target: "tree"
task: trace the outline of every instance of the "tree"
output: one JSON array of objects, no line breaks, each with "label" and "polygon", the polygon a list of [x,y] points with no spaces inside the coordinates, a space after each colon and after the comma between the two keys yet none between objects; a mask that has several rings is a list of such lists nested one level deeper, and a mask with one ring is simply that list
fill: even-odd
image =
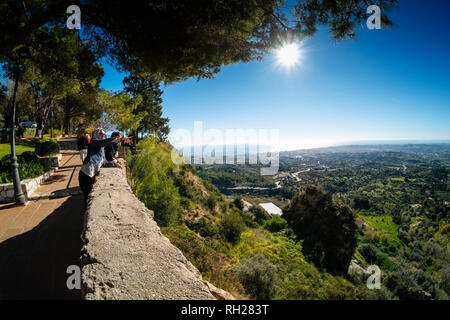
[{"label": "tree", "polygon": [[358,209],[369,210],[371,207],[370,203],[368,198],[364,196],[357,196],[353,199],[354,205],[354,209]]},{"label": "tree", "polygon": [[263,209],[259,206],[252,206],[249,210],[249,211],[252,215],[253,213],[254,219],[257,223],[261,225],[267,220],[271,219],[271,216]]},{"label": "tree", "polygon": [[244,208],[244,203],[241,197],[236,197],[233,201],[234,205],[240,210],[243,210]]},{"label": "tree", "polygon": [[7,76],[12,79],[17,68],[23,69],[21,81],[27,86],[34,101],[35,116],[37,124],[36,136],[41,135],[49,118],[51,107],[55,108],[62,99],[70,92],[80,94],[80,92],[86,93],[96,89],[103,74],[103,68],[96,63],[96,58],[89,48],[79,37],[76,33],[61,26],[43,26],[34,32],[29,42],[35,45],[27,45],[19,48],[27,54],[20,56],[14,52],[9,55],[6,60],[7,64],[3,67]]},{"label": "tree", "polygon": [[270,220],[266,220],[264,223],[264,228],[270,231],[271,232],[278,232],[286,228],[287,228],[287,224],[286,220],[278,216],[273,216]]},{"label": "tree", "polygon": [[85,120],[94,121],[98,120],[102,115],[102,110],[97,103],[97,96],[98,92],[95,90],[80,90],[80,88],[68,91],[65,96],[58,101],[64,117],[63,122],[64,124],[65,134],[69,134],[71,124],[75,123],[79,124],[85,122]]},{"label": "tree", "polygon": [[234,244],[240,240],[241,234],[245,230],[245,225],[243,220],[239,214],[235,213],[224,214],[220,224],[221,226],[221,232],[225,239],[227,241]]},{"label": "tree", "polygon": [[296,30],[301,34],[307,36],[313,36],[317,31],[317,25],[324,25],[328,27],[335,40],[341,40],[347,38],[352,39],[356,37],[356,33],[355,29],[359,26],[364,24],[371,14],[367,13],[367,8],[371,5],[375,5],[379,7],[381,11],[381,27],[388,28],[392,26],[392,22],[385,12],[387,12],[398,5],[398,0],[336,0],[332,1],[328,0],[303,0],[297,2],[294,15],[297,19]]},{"label": "tree", "polygon": [[[299,0],[294,7],[287,8],[284,0],[251,0],[231,1],[213,0],[203,1],[181,0],[174,1],[162,0],[124,2],[119,0],[100,1],[94,0],[78,1],[82,13],[83,39],[92,44],[98,56],[107,56],[124,70],[133,71],[145,71],[158,76],[167,83],[192,77],[211,77],[219,71],[222,65],[248,61],[259,58],[272,47],[276,46],[289,34],[295,37],[309,36],[315,33],[318,24],[323,24],[330,28],[335,39],[354,37],[355,28],[368,17],[366,10],[368,5],[378,5],[382,11],[382,23],[388,27],[391,23],[385,12],[396,4],[396,0]],[[26,44],[36,48],[37,44],[31,40],[35,31],[46,25],[63,25],[66,21],[64,14],[68,6],[73,5],[73,0],[4,0],[0,8],[0,16],[5,17],[0,22],[2,33],[0,37],[0,61],[18,46]]]},{"label": "tree", "polygon": [[282,217],[286,220],[299,239],[303,240],[303,253],[318,266],[324,267],[331,272],[345,275],[357,244],[355,232],[356,228],[352,211],[349,207],[333,202],[331,194],[324,192],[315,186],[308,186],[304,192],[297,193],[288,205],[284,208]]},{"label": "tree", "polygon": [[107,105],[105,110],[111,123],[117,125],[118,129],[132,132],[136,132],[138,128],[140,123],[145,114],[136,112],[137,109],[140,103],[142,103],[142,97],[138,96],[133,98],[131,95],[125,92],[121,92],[115,94],[107,92],[103,92],[101,97]]},{"label": "tree", "polygon": [[166,140],[169,133],[168,118],[162,118],[162,100],[161,96],[163,92],[160,89],[158,80],[154,76],[148,75],[130,75],[123,80],[125,91],[135,97],[141,97],[140,103],[137,106],[133,111],[133,116],[141,115],[141,119],[136,131],[132,134],[137,142],[139,132],[143,134],[149,134],[157,138],[162,141]]}]

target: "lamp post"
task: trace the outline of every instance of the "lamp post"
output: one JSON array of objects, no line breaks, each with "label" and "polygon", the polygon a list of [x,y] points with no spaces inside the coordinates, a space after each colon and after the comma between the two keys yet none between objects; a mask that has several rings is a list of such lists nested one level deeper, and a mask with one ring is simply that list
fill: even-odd
[{"label": "lamp post", "polygon": [[51,120],[50,133],[50,137],[53,138],[53,104],[50,105],[51,111]]},{"label": "lamp post", "polygon": [[11,131],[10,135],[11,157],[11,163],[13,180],[14,186],[15,198],[16,204],[20,205],[24,205],[26,202],[26,200],[22,190],[20,178],[18,170],[18,166],[16,154],[15,149],[15,122],[16,104],[16,100],[19,78],[20,80],[21,70],[18,66],[17,70],[14,88],[11,115]]}]

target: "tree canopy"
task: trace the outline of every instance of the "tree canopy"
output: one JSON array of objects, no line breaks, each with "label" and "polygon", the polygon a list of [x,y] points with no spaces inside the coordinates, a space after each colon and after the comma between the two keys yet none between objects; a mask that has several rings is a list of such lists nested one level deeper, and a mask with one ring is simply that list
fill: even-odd
[{"label": "tree canopy", "polygon": [[396,4],[397,0],[298,0],[295,5],[288,6],[285,0],[242,0],[238,1],[206,0],[162,0],[142,1],[52,0],[4,0],[0,6],[0,15],[5,18],[0,21],[2,32],[0,39],[0,60],[4,61],[11,51],[22,45],[27,45],[36,49],[39,44],[33,40],[35,32],[45,25],[50,26],[66,24],[66,8],[76,3],[81,9],[81,37],[91,45],[97,57],[106,56],[119,67],[128,71],[144,71],[160,76],[163,81],[170,82],[193,77],[211,77],[220,70],[222,65],[260,58],[262,54],[278,44],[287,36],[301,37],[313,35],[319,24],[327,26],[336,40],[355,37],[355,28],[370,15],[365,11],[369,5],[378,5],[382,11],[382,24],[386,27],[392,24],[387,15],[387,11]]},{"label": "tree canopy", "polygon": [[289,225],[294,231],[299,239],[303,240],[302,249],[305,255],[311,259],[318,266],[324,267],[329,271],[345,275],[357,244],[355,235],[356,227],[351,209],[349,207],[333,202],[331,193],[326,193],[314,186],[308,186],[304,192],[297,193],[289,204],[284,208],[282,217],[287,221]]}]

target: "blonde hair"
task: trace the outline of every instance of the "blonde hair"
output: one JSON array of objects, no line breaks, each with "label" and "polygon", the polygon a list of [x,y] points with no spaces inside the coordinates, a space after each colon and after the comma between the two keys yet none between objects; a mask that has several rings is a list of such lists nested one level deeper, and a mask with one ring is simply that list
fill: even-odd
[{"label": "blonde hair", "polygon": [[105,130],[102,128],[97,128],[93,133],[93,139],[101,139],[100,136],[100,132]]}]

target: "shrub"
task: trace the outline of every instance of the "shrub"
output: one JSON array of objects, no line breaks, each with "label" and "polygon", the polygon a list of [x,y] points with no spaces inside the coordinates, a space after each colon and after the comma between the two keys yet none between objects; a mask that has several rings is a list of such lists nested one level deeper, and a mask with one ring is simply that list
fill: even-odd
[{"label": "shrub", "polygon": [[251,214],[246,211],[239,210],[236,208],[234,208],[236,214],[239,214],[246,226],[252,228],[257,228],[258,226],[258,224],[254,221],[253,220]]},{"label": "shrub", "polygon": [[242,199],[243,198],[238,197],[234,199],[233,202],[237,209],[238,208],[239,210],[243,210],[244,208],[244,203]]},{"label": "shrub", "polygon": [[36,132],[36,128],[24,128],[23,136],[26,137],[34,137]]},{"label": "shrub", "polygon": [[53,136],[57,137],[59,136],[61,136],[65,133],[62,131],[57,129],[53,129]]},{"label": "shrub", "polygon": [[439,286],[449,295],[450,295],[450,267],[447,267],[440,270],[439,270],[437,278],[438,278],[439,282]]},{"label": "shrub", "polygon": [[270,219],[271,218],[270,216],[265,210],[258,206],[252,206],[249,210],[249,211],[252,215],[253,213],[254,219],[258,224],[262,225],[264,222],[265,221]]},{"label": "shrub", "polygon": [[362,244],[358,249],[358,250],[367,262],[371,264],[377,262],[377,252],[375,248],[372,245],[368,244]]},{"label": "shrub", "polygon": [[245,227],[244,223],[242,219],[239,215],[235,213],[225,214],[222,219],[220,224],[221,228],[221,233],[225,240],[233,244],[238,242],[240,240],[240,236]]},{"label": "shrub", "polygon": [[215,210],[214,209],[217,203],[217,199],[216,199],[215,195],[211,194],[207,199],[206,203],[207,207],[211,210]]},{"label": "shrub", "polygon": [[136,156],[129,158],[128,164],[133,181],[133,188],[138,198],[150,209],[154,211],[154,216],[157,223],[161,226],[169,226],[175,223],[178,218],[179,214],[180,196],[171,176],[175,166],[171,157],[171,149],[169,145],[165,143],[158,143],[154,138],[144,138],[138,144],[138,152]]},{"label": "shrub", "polygon": [[[19,175],[22,180],[36,177],[50,170],[51,164],[47,161],[42,160],[44,159],[39,159],[35,153],[30,151],[26,151],[17,157]],[[11,169],[11,162],[10,155],[5,155],[0,161],[0,183],[9,183],[13,181]]]},{"label": "shrub", "polygon": [[221,243],[217,241],[203,241],[197,237],[196,233],[183,226],[175,226],[177,227],[162,228],[161,231],[170,239],[171,243],[181,250],[186,258],[200,271],[204,279],[212,283],[216,286],[225,290],[243,292],[243,289],[236,275],[232,272],[226,272],[225,268],[226,264],[224,260],[224,255],[220,253],[217,249],[211,247],[221,246]]},{"label": "shrub", "polygon": [[187,210],[191,210],[193,207],[193,203],[190,199],[185,197],[181,197],[180,200],[180,204],[183,208]]},{"label": "shrub", "polygon": [[53,154],[56,154],[60,152],[60,149],[58,144],[55,139],[47,138],[46,138],[39,140],[35,145],[35,151],[38,156],[49,156]]},{"label": "shrub", "polygon": [[203,217],[199,219],[192,222],[187,225],[190,229],[198,233],[203,237],[213,237],[219,234],[219,228],[214,224],[208,221]]},{"label": "shrub", "polygon": [[257,299],[269,299],[276,293],[276,288],[277,274],[276,276],[277,268],[272,263],[261,254],[256,255],[242,259],[242,260],[236,270],[239,280],[248,294],[250,294]]},{"label": "shrub", "polygon": [[264,228],[272,232],[278,232],[286,228],[287,228],[287,221],[284,219],[278,216],[275,216],[271,219],[264,222]]}]

